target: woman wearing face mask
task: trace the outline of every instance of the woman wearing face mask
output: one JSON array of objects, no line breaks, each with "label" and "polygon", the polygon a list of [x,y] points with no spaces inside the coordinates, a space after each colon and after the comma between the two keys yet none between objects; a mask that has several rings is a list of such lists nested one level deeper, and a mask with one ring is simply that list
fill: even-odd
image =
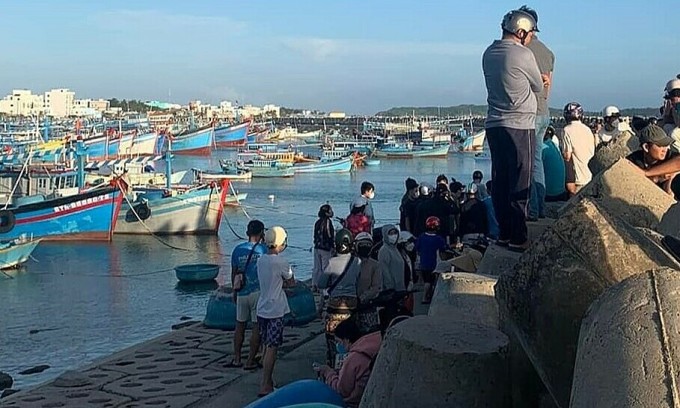
[{"label": "woman wearing face mask", "polygon": [[383,281],[382,291],[389,290],[401,292],[406,291],[406,286],[404,278],[404,260],[396,246],[399,238],[399,231],[394,225],[388,224],[382,227],[383,245],[378,254],[378,262]]},{"label": "woman wearing face mask", "polygon": [[[404,280],[407,290],[411,292],[415,281],[415,263],[417,256],[415,249],[415,237],[409,231],[400,231],[398,240],[397,247],[404,261]],[[411,312],[413,311],[413,294],[409,293],[406,299],[405,304],[406,308]]]},{"label": "woman wearing face mask", "polygon": [[319,217],[314,226],[313,238],[314,244],[314,262],[312,280],[312,287],[315,292],[318,290],[319,281],[332,255],[332,251],[334,248],[334,239],[335,233],[332,219],[334,215],[332,208],[329,204],[324,204],[319,208],[318,217]]},{"label": "woman wearing face mask", "polygon": [[366,333],[374,331],[379,328],[379,320],[377,310],[370,302],[375,299],[380,292],[382,284],[382,279],[379,268],[378,262],[370,257],[373,247],[373,241],[371,235],[367,233],[359,233],[355,239],[355,251],[359,259],[360,267],[360,272],[357,284],[357,293],[359,300],[359,305],[356,313],[357,323],[362,333]]}]

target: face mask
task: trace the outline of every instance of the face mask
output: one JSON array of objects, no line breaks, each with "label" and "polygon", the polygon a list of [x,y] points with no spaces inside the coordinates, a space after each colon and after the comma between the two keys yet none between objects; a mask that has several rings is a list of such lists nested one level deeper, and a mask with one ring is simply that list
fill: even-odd
[{"label": "face mask", "polygon": [[342,355],[347,353],[347,351],[344,345],[340,342],[336,342],[336,353]]},{"label": "face mask", "polygon": [[412,252],[414,250],[415,246],[415,244],[411,242],[410,242],[405,245],[405,249],[410,252]]},{"label": "face mask", "polygon": [[410,194],[411,198],[416,199],[420,196],[418,195],[420,195],[418,190],[412,190]]},{"label": "face mask", "polygon": [[372,191],[373,192],[369,192],[367,195],[367,198],[371,200],[374,199],[375,195],[376,194]]},{"label": "face mask", "polygon": [[357,252],[358,256],[362,258],[367,258],[370,256],[371,250],[371,246],[363,245],[359,246],[358,245]]},{"label": "face mask", "polygon": [[398,239],[398,235],[394,234],[389,234],[387,238],[387,242],[392,245],[396,244],[396,243]]}]

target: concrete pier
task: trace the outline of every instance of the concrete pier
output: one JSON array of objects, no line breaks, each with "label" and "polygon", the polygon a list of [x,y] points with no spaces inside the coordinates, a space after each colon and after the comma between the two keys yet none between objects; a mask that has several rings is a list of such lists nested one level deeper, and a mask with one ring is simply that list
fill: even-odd
[{"label": "concrete pier", "polygon": [[462,322],[475,323],[495,329],[499,329],[499,319],[498,306],[494,294],[494,285],[498,282],[496,278],[477,274],[453,272],[441,274],[437,283],[428,314],[430,316],[437,316],[446,318],[452,324]]},{"label": "concrete pier", "polygon": [[520,342],[544,383],[559,406],[568,407],[580,323],[588,307],[606,288],[642,271],[663,266],[680,268],[679,264],[663,249],[629,225],[612,216],[593,200],[582,198],[535,242],[529,250],[523,254],[512,273],[501,275],[495,289],[502,316],[507,316],[508,327]]},{"label": "concrete pier", "polygon": [[673,408],[680,406],[680,390],[678,386],[678,375],[680,352],[680,272],[669,269],[656,269],[634,276],[606,290],[591,307],[582,323],[576,359],[570,407],[575,408],[597,407],[602,408],[664,407]]},{"label": "concrete pier", "polygon": [[395,326],[388,331],[361,403],[361,408],[416,407],[440,408],[461,407],[507,407],[510,403],[509,371],[507,354],[508,338],[498,330],[472,323],[452,323],[444,317],[416,316]]},{"label": "concrete pier", "polygon": [[588,164],[588,166],[594,176],[598,175],[598,174],[611,166],[620,159],[639,149],[640,146],[638,138],[631,132],[627,131],[624,132],[616,139],[605,145],[601,145],[596,149],[595,154]]}]

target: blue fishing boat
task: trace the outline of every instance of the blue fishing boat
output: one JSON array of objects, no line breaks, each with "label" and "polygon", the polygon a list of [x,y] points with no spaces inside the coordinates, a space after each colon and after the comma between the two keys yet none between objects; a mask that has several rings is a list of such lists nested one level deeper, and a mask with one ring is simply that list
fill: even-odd
[{"label": "blue fishing boat", "polygon": [[414,146],[411,142],[403,143],[399,143],[393,142],[380,147],[374,152],[374,156],[378,158],[443,158],[447,157],[450,148],[449,144],[437,146]]},{"label": "blue fishing boat", "polygon": [[192,155],[205,156],[210,155],[211,151],[214,146],[214,132],[212,127],[210,127],[169,138],[172,153],[180,155]]},{"label": "blue fishing boat", "polygon": [[0,243],[0,269],[12,268],[27,262],[32,253],[39,243],[41,239],[30,240],[23,238],[12,240],[12,241]]},{"label": "blue fishing boat", "polygon": [[254,159],[247,162],[243,163],[244,166],[252,171],[252,178],[280,178],[293,177],[295,173],[294,166],[290,163],[282,162],[275,160]]},{"label": "blue fishing boat", "polygon": [[237,147],[244,146],[247,142],[248,138],[247,138],[249,126],[249,122],[248,122],[237,125],[218,126],[214,130],[214,135],[215,145],[220,148]]},{"label": "blue fishing boat", "polygon": [[17,206],[8,206],[0,211],[0,240],[12,240],[24,236],[49,240],[110,240],[115,226],[123,197],[121,191],[118,187],[107,187],[65,197],[47,199],[42,195],[29,196],[17,201]]},{"label": "blue fishing boat", "polygon": [[314,163],[298,164],[294,166],[295,173],[343,173],[350,172],[353,166],[354,161],[354,157],[347,157],[339,159],[324,161],[324,160]]}]

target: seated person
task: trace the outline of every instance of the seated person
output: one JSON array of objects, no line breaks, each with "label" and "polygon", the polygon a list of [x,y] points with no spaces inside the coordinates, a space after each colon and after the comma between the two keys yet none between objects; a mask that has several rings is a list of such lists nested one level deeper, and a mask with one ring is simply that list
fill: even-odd
[{"label": "seated person", "polygon": [[350,318],[341,322],[335,329],[336,341],[341,352],[346,353],[339,371],[324,365],[315,368],[324,382],[341,395],[348,407],[358,407],[370,376],[374,361],[378,354],[381,344],[381,332],[377,331],[363,336],[354,318]]},{"label": "seated person", "polygon": [[[680,168],[673,168],[667,169],[667,164],[677,161],[680,155],[669,150],[674,140],[670,137],[659,127],[655,125],[648,125],[638,132],[640,144],[640,149],[627,156],[627,159],[643,170],[646,170],[645,174],[661,188],[669,194],[674,195],[677,200],[680,196],[680,179],[676,180],[676,175]],[[647,173],[651,171],[651,175]],[[662,168],[663,165],[666,169]]]},{"label": "seated person", "polygon": [[546,131],[542,148],[542,159],[544,170],[546,195],[545,202],[564,201],[568,200],[569,196],[566,189],[566,173],[565,162],[559,149],[552,139],[554,131]]}]

